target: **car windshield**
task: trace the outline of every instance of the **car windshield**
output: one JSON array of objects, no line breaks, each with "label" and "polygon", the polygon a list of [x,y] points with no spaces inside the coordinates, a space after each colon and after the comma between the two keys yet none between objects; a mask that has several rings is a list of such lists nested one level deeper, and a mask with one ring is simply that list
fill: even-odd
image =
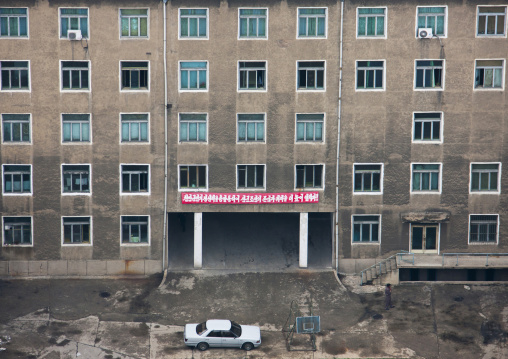
[{"label": "car windshield", "polygon": [[232,325],[231,327],[231,331],[238,337],[240,337],[242,332],[241,326],[237,323],[233,321],[231,321]]},{"label": "car windshield", "polygon": [[201,323],[196,326],[196,330],[197,334],[201,335],[201,334],[207,330],[206,326],[206,322],[202,322],[204,323]]}]

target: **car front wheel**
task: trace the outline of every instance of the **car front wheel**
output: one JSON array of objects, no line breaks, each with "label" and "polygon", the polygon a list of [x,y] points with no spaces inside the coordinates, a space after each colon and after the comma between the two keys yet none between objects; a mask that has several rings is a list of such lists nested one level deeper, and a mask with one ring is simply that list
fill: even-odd
[{"label": "car front wheel", "polygon": [[201,343],[198,343],[197,347],[200,351],[204,351],[208,349],[209,345],[208,344],[204,342],[199,342]]},{"label": "car front wheel", "polygon": [[244,350],[249,351],[253,349],[254,347],[255,346],[251,343],[245,343],[242,347]]}]

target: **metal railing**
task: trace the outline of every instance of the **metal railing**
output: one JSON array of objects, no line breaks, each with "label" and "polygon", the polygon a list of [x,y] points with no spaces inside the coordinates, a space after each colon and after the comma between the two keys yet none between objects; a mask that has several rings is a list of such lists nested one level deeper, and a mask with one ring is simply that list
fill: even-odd
[{"label": "metal railing", "polygon": [[489,256],[492,257],[504,256],[508,256],[508,253],[442,253],[442,265],[444,268],[445,256],[456,256],[456,264],[454,265],[458,266],[459,264],[459,256],[484,256],[486,257],[486,261],[485,266],[489,266],[488,259],[489,261]]},{"label": "metal railing", "polygon": [[[376,275],[378,272],[380,277],[383,273],[382,272],[382,268],[383,264],[385,265],[385,269],[387,268],[385,263],[395,258],[395,265],[397,265],[397,261],[396,257],[399,256],[399,261],[403,261],[412,262],[413,266],[414,264],[414,254],[406,251],[400,251],[400,252],[389,257],[363,270],[359,273],[361,278],[361,282],[360,285],[362,286],[364,282],[364,274],[366,279],[367,279],[367,271],[371,271],[375,269],[376,271]],[[402,256],[412,256],[412,260],[408,260],[402,258]]]}]

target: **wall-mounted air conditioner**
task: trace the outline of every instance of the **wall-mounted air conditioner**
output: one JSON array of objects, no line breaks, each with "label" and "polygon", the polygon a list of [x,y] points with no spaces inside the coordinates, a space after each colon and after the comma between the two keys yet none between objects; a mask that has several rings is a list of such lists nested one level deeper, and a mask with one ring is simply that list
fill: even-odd
[{"label": "wall-mounted air conditioner", "polygon": [[433,37],[432,30],[432,28],[422,28],[418,29],[418,38],[426,38],[428,39]]},{"label": "wall-mounted air conditioner", "polygon": [[81,30],[69,30],[68,33],[68,39],[71,40],[80,40],[82,39],[82,35]]}]

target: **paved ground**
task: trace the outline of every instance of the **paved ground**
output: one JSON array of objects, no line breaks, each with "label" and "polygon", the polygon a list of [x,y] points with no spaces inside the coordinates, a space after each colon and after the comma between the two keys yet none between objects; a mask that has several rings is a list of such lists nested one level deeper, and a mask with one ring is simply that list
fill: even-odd
[{"label": "paved ground", "polygon": [[[381,287],[356,287],[348,277],[344,281],[348,288],[342,285],[331,271],[298,271],[251,273],[230,273],[207,271],[169,273],[164,284],[159,287],[161,277],[134,279],[66,279],[8,280],[0,281],[0,346],[0,358],[42,358],[49,359],[72,358],[176,358],[250,358],[427,358],[478,358],[487,359],[508,357],[507,343],[508,313],[508,287],[504,285],[475,285],[431,284],[395,286],[393,294],[395,309],[384,311]],[[233,349],[199,352],[185,347],[182,340],[183,324],[190,322],[199,322],[209,318],[231,318],[241,323],[261,325],[263,344],[251,352]],[[287,319],[292,300],[297,303],[304,314],[313,313],[321,316],[321,332],[317,336],[317,351],[287,351],[282,329]],[[309,336],[294,337],[294,349],[310,348]]]}]

